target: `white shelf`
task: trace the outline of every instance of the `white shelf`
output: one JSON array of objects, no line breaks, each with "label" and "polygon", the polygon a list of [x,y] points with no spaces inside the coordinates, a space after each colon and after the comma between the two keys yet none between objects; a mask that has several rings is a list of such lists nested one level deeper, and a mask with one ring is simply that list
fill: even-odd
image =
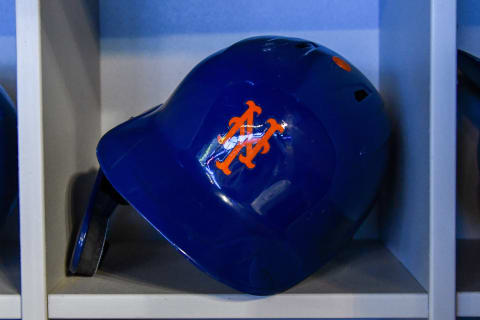
[{"label": "white shelf", "polygon": [[5,318],[14,319],[21,318],[20,285],[19,248],[19,244],[15,242],[10,242],[2,241],[0,244],[0,319]]},{"label": "white shelf", "polygon": [[[55,318],[355,318],[410,318],[453,319],[455,314],[454,256],[455,180],[455,0],[404,1],[308,0],[295,1],[241,0],[233,4],[212,0],[201,3],[174,1],[132,3],[127,0],[94,1],[16,0],[17,34],[18,86],[19,152],[22,266],[22,316],[24,320]],[[94,171],[98,166],[94,150],[102,134],[114,126],[166,99],[189,70],[206,56],[243,38],[261,34],[275,34],[301,37],[323,44],[345,56],[366,75],[379,90],[394,121],[392,169],[377,214],[370,217],[366,235],[382,242],[357,242],[330,264],[291,290],[271,297],[253,297],[236,292],[204,275],[164,243],[150,242],[158,235],[137,215],[117,214],[112,224],[112,244],[100,272],[93,278],[67,277],[65,268],[71,239],[88,199]],[[6,294],[9,299],[16,296],[18,304],[8,303],[11,308],[20,306],[18,283]]]},{"label": "white shelf", "polygon": [[381,317],[414,318],[428,317],[428,300],[426,292],[393,255],[377,241],[356,241],[332,262],[298,285],[284,293],[269,297],[257,297],[239,293],[210,278],[197,269],[166,243],[162,242],[120,243],[111,246],[98,274],[92,278],[78,277],[68,277],[49,294],[49,318],[56,318],[303,318],[348,317],[369,318]]}]

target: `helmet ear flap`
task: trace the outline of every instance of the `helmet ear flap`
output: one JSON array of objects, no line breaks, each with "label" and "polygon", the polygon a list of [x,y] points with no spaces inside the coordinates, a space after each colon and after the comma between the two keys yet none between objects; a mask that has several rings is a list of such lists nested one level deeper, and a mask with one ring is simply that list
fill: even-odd
[{"label": "helmet ear flap", "polygon": [[106,237],[108,233],[110,218],[116,208],[120,204],[128,204],[121,195],[117,193],[106,178],[101,170],[99,170],[90,198],[89,203],[78,232],[69,267],[70,274],[74,274],[88,276],[93,276],[96,272],[102,259],[104,251]]}]

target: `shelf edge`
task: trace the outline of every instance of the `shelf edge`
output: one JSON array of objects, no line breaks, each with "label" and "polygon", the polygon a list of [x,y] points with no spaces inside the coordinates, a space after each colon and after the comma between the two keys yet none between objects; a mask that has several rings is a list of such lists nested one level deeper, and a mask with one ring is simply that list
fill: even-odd
[{"label": "shelf edge", "polygon": [[457,292],[457,317],[480,317],[480,292]]},{"label": "shelf edge", "polygon": [[49,294],[49,318],[56,318],[202,318],[424,318],[428,317],[428,295],[421,293],[414,293],[398,294],[284,294],[268,297],[257,297],[239,294],[220,295],[178,294]]},{"label": "shelf edge", "polygon": [[19,294],[2,294],[4,295],[0,295],[0,318],[20,319],[21,317],[21,299]]}]

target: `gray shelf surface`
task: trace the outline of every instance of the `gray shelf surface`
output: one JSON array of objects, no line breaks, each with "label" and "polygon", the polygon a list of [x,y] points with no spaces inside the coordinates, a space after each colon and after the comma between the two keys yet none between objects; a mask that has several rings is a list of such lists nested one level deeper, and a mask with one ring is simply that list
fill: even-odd
[{"label": "gray shelf surface", "polygon": [[480,240],[470,240],[462,239],[457,241],[457,264],[456,275],[457,297],[457,316],[466,317],[480,317]]},{"label": "gray shelf surface", "polygon": [[268,297],[258,297],[240,293],[212,279],[191,264],[166,242],[116,243],[111,245],[100,271],[93,277],[66,277],[49,294],[49,318],[238,318],[425,318],[428,314],[428,298],[424,289],[400,262],[378,241],[355,241],[336,258],[307,279],[286,292]]},{"label": "gray shelf surface", "polygon": [[18,242],[8,241],[1,240],[0,243],[0,318],[19,318],[21,313],[20,292],[20,259],[19,257],[20,251]]},{"label": "gray shelf surface", "polygon": [[[203,294],[238,294],[238,292],[212,279],[192,265],[171,246],[167,242],[132,243],[119,243],[111,245],[99,271],[94,277],[67,277],[61,284],[54,288],[52,293],[57,294],[168,294],[182,293]],[[356,240],[333,260],[307,279],[285,293],[292,294],[300,294],[369,293],[425,293],[425,291],[402,264],[379,242],[374,241]]]},{"label": "gray shelf surface", "polygon": [[19,294],[20,290],[20,270],[19,261],[20,263],[19,255],[20,251],[18,242],[5,241],[0,244],[0,295],[15,295]]},{"label": "gray shelf surface", "polygon": [[457,280],[456,284],[458,292],[480,292],[480,240],[457,240]]}]

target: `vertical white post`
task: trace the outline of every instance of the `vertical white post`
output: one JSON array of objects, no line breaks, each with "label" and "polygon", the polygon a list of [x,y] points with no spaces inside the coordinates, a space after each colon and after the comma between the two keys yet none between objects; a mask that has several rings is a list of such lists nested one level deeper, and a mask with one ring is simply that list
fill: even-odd
[{"label": "vertical white post", "polygon": [[16,7],[18,95],[18,120],[20,213],[21,268],[22,316],[24,320],[38,320],[47,319],[46,264],[45,253],[44,196],[44,178],[42,110],[41,36],[40,0],[16,0]]},{"label": "vertical white post", "polygon": [[431,80],[430,97],[430,231],[429,310],[430,319],[455,319],[455,253],[456,237],[455,233],[456,179],[456,0],[431,0],[431,49],[430,76]]}]

